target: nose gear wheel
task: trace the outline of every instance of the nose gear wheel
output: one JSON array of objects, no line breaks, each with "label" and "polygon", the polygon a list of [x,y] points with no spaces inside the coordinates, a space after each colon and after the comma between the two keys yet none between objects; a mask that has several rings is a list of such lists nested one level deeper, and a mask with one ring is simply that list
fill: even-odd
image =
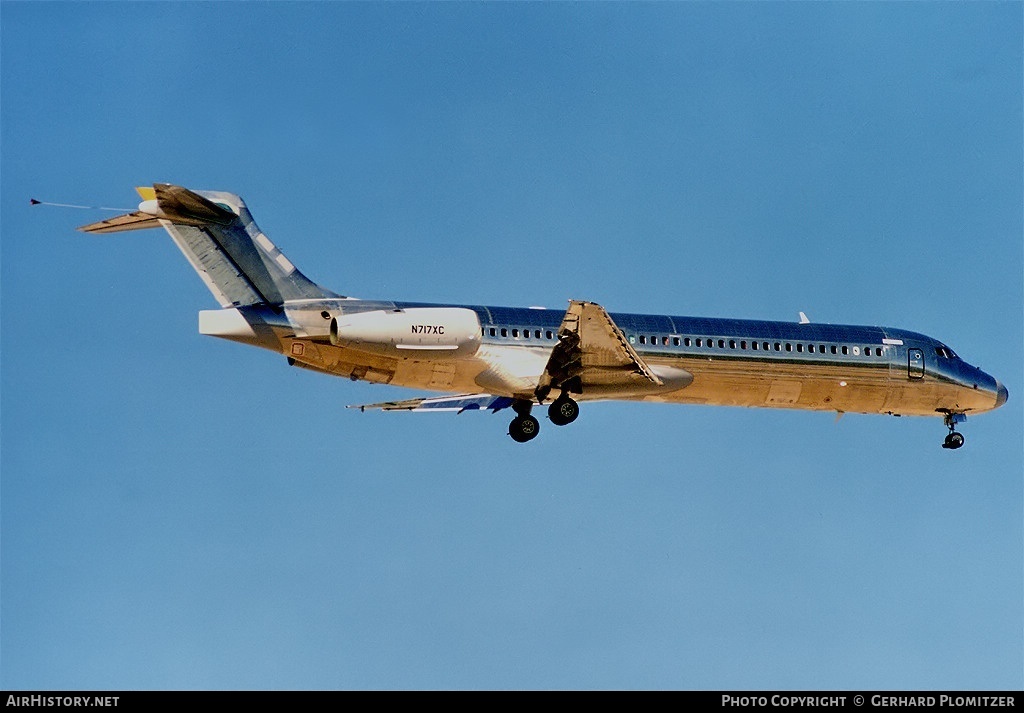
[{"label": "nose gear wheel", "polygon": [[963,435],[955,430],[956,424],[966,419],[965,414],[951,413],[945,413],[944,422],[949,430],[949,434],[945,438],[942,445],[943,449],[949,449],[953,450],[961,448],[964,445],[965,439]]}]

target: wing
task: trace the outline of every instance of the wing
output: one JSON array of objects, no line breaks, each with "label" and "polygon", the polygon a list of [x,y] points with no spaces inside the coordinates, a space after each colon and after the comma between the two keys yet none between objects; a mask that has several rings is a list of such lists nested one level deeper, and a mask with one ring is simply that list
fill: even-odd
[{"label": "wing", "polygon": [[384,411],[412,411],[429,412],[455,411],[461,413],[465,411],[486,410],[496,412],[512,405],[513,400],[507,397],[484,394],[468,394],[455,396],[424,398],[417,398],[400,401],[348,406],[348,408],[357,408],[361,411],[378,409]]},{"label": "wing", "polygon": [[663,382],[634,350],[622,332],[602,306],[595,303],[573,300],[570,305],[559,329],[559,341],[554,348],[536,389],[536,396],[542,402],[554,388],[580,394],[585,386],[598,390],[605,388],[635,388],[640,392],[663,386]]}]

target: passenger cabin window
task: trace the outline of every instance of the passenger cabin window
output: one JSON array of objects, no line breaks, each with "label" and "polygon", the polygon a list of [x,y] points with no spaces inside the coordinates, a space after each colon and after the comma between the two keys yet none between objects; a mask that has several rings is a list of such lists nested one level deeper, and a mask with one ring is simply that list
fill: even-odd
[{"label": "passenger cabin window", "polygon": [[849,351],[847,346],[842,346],[841,350],[843,355],[848,355]]},{"label": "passenger cabin window", "polygon": [[489,333],[491,337],[497,336],[496,335],[496,329],[492,327],[492,328],[489,329]]},{"label": "passenger cabin window", "polygon": [[506,337],[508,336],[508,332],[507,328],[501,328],[500,333],[502,337]]},{"label": "passenger cabin window", "polygon": [[513,329],[512,332],[512,337],[514,338],[518,338],[519,334],[518,329]]},{"label": "passenger cabin window", "polygon": [[718,347],[720,348],[724,348],[725,346],[725,340],[721,339],[719,339],[718,342]]},{"label": "passenger cabin window", "polygon": [[534,334],[535,338],[540,339],[541,337],[541,330],[537,329],[539,330],[535,330]]},{"label": "passenger cabin window", "polygon": [[701,338],[697,338],[696,341],[696,347],[702,347],[703,345],[702,339]]},{"label": "passenger cabin window", "polygon": [[731,349],[735,349],[737,345],[735,340],[729,340],[729,346]]},{"label": "passenger cabin window", "polygon": [[791,352],[792,350],[792,344],[790,343],[786,343],[785,345],[785,349],[787,352]]},{"label": "passenger cabin window", "polygon": [[552,331],[548,330],[547,332],[546,330],[546,338],[550,340],[551,339],[553,338],[553,334]]},{"label": "passenger cabin window", "polygon": [[646,344],[646,337],[642,335],[639,338],[640,343],[642,344]]},{"label": "passenger cabin window", "polygon": [[677,346],[676,347],[680,346],[680,338],[678,337],[674,337],[673,340],[673,346]]},{"label": "passenger cabin window", "polygon": [[837,346],[835,345],[831,345],[831,353],[834,355],[838,353],[837,350]]},{"label": "passenger cabin window", "polygon": [[776,342],[775,344],[774,342],[774,350],[777,351],[781,351],[781,343]]},{"label": "passenger cabin window", "polygon": [[797,344],[796,347],[796,349],[798,353],[802,353],[803,351],[803,345],[801,344]]}]

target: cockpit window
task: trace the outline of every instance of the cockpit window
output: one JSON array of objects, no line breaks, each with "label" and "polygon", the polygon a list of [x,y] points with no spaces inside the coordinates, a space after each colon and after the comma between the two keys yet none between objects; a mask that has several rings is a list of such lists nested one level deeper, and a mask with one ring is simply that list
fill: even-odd
[{"label": "cockpit window", "polygon": [[935,349],[938,356],[944,358],[953,359],[957,358],[956,354],[950,349],[944,346],[940,346]]}]

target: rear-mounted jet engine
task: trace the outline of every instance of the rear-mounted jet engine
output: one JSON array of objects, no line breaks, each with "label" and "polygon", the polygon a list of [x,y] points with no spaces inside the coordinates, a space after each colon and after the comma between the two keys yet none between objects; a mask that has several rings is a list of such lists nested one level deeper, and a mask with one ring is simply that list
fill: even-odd
[{"label": "rear-mounted jet engine", "polygon": [[481,326],[478,316],[473,310],[462,308],[409,308],[389,311],[379,310],[342,315],[332,318],[330,329],[330,340],[333,345],[391,357],[422,360],[464,358],[472,357],[478,351],[481,341]]}]

